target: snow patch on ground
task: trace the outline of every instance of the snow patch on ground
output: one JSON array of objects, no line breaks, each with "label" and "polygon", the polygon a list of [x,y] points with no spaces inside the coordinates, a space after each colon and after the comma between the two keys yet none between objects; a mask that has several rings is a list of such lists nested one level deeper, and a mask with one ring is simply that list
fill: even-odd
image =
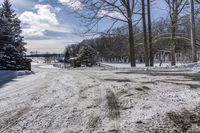
[{"label": "snow patch on ground", "polygon": [[31,63],[32,66],[45,69],[60,69],[58,68],[53,66],[53,64],[46,64],[41,62],[37,62],[35,61]]},{"label": "snow patch on ground", "polygon": [[39,68],[50,69],[60,69],[58,68],[57,68],[52,65],[40,65]]}]

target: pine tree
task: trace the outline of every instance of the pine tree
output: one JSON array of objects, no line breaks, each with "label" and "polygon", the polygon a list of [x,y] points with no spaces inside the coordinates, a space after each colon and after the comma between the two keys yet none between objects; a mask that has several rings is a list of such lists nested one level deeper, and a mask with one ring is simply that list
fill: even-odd
[{"label": "pine tree", "polygon": [[21,24],[21,21],[17,18],[16,17],[13,21],[13,31],[15,34],[15,43],[14,44],[16,48],[19,52],[22,57],[25,55],[26,50],[24,46],[27,44],[24,42],[24,37],[22,36],[21,35],[22,32],[20,24]]},{"label": "pine tree", "polygon": [[0,11],[0,24],[1,28],[0,37],[0,69],[24,69],[24,65],[23,65],[26,60],[24,57],[25,53],[26,50],[24,46],[25,44],[22,36],[21,35],[22,31],[20,25],[21,22],[20,21],[16,16],[15,12],[12,8],[11,9],[12,5],[9,0],[5,0]]},{"label": "pine tree", "polygon": [[96,63],[98,52],[90,46],[88,45],[84,45],[82,46],[81,46],[78,52],[78,57],[81,61],[81,62],[87,66],[91,66],[94,65],[95,61]]},{"label": "pine tree", "polygon": [[10,22],[13,21],[14,17],[15,19],[16,17],[15,11],[11,8],[12,6],[12,5],[9,0],[4,0],[4,1],[2,5],[2,13],[7,19],[8,17],[8,19]]},{"label": "pine tree", "polygon": [[2,6],[2,12],[3,16],[5,16],[8,20],[8,21],[11,25],[11,29],[10,29],[14,34],[15,38],[14,42],[13,42],[17,49],[19,50],[20,54],[22,54],[23,55],[26,50],[24,47],[24,45],[27,43],[24,43],[23,38],[21,35],[22,32],[20,24],[21,24],[21,22],[16,16],[15,12],[12,8],[11,9],[12,5],[9,0],[5,0]]},{"label": "pine tree", "polygon": [[6,17],[2,16],[1,15],[0,21],[1,31],[0,35],[1,33],[0,40],[0,69],[14,69],[16,67],[16,63],[15,58],[16,58],[18,53],[14,46],[12,44],[14,40],[14,37],[10,29],[11,29],[11,26],[9,22],[8,24],[8,19]]},{"label": "pine tree", "polygon": [[66,47],[64,54],[64,59],[65,63],[68,63],[70,58],[70,54],[68,49]]}]

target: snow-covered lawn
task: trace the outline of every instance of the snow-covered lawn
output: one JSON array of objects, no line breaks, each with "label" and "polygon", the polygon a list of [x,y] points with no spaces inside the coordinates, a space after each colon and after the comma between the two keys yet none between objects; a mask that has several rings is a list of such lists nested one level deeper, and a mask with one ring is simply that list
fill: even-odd
[{"label": "snow-covered lawn", "polygon": [[176,72],[184,71],[184,72],[188,71],[193,72],[200,72],[200,62],[196,63],[182,64],[179,63],[175,66],[171,66],[170,63],[163,63],[161,67],[160,68],[159,63],[155,63],[154,66],[155,67],[148,67],[150,68],[145,67],[145,64],[141,63],[136,65],[136,68],[131,68],[130,64],[122,63],[101,63],[101,66],[109,67],[117,69],[138,70],[143,70],[147,71],[145,70],[152,71],[158,71],[162,72],[160,71]]},{"label": "snow-covered lawn", "polygon": [[[100,63],[102,64],[114,67],[121,68],[130,68],[130,63]],[[137,63],[136,67],[137,65],[137,68],[144,68],[145,66],[145,64],[143,63]],[[164,63],[163,62],[162,67],[165,67],[170,66],[170,63]],[[153,64],[157,67],[159,67],[160,64],[158,63]]]},{"label": "snow-covered lawn", "polygon": [[[199,123],[200,119],[200,109],[198,109],[200,102],[200,73],[182,75],[181,73],[177,74],[166,74],[162,73],[148,74],[138,74],[123,70],[111,70],[95,69],[75,70],[53,69],[50,67],[39,67],[36,63],[33,67],[34,74],[23,76],[4,84],[0,90],[0,132],[6,133],[10,132],[35,133],[39,133],[43,132],[50,133],[88,133],[92,132],[97,133],[119,132],[126,133],[151,132],[165,132],[182,131],[184,130],[189,131],[192,129],[196,131],[200,131]],[[195,116],[197,121],[190,120],[190,116]],[[180,126],[176,123],[180,119]],[[188,113],[184,114],[185,109]],[[186,119],[182,120],[187,115]],[[3,79],[1,75],[0,79]]]},{"label": "snow-covered lawn", "polygon": [[54,68],[53,64],[47,64],[39,62],[33,62],[31,63],[32,67],[42,68],[47,69],[60,69],[55,67]]}]

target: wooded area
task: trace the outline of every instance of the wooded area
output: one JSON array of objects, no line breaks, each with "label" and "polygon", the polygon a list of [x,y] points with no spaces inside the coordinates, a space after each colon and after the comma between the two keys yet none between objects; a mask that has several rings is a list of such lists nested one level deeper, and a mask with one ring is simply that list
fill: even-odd
[{"label": "wooded area", "polygon": [[[99,56],[101,60],[108,61],[116,60],[119,62],[130,62],[132,67],[136,67],[136,62],[145,62],[145,66],[153,66],[156,56],[160,56],[160,62],[164,56],[168,56],[172,66],[174,66],[178,60],[178,56],[182,56],[182,62],[196,62],[199,58],[199,49],[200,47],[198,39],[200,35],[199,26],[200,28],[199,6],[200,4],[198,0],[163,0],[166,6],[165,10],[167,15],[164,16],[155,20],[152,20],[152,14],[151,10],[158,1],[153,0],[98,0],[100,1],[92,0],[80,0],[81,4],[84,5],[81,9],[75,11],[81,19],[85,27],[87,27],[85,34],[94,34],[95,36],[94,38],[82,41],[79,45],[75,44],[68,47],[66,51],[68,51],[71,56],[76,56],[76,54],[80,45],[90,45],[99,52]],[[96,30],[96,26],[105,19],[110,19],[112,22],[108,30],[104,31],[104,32]],[[123,22],[123,26],[116,26],[117,24]],[[96,37],[98,33],[99,37]]]}]

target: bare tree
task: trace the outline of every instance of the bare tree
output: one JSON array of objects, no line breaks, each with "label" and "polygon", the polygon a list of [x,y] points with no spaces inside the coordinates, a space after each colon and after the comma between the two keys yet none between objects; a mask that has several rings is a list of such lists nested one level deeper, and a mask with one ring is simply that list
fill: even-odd
[{"label": "bare tree", "polygon": [[194,0],[189,0],[190,2],[190,25],[191,29],[190,27],[191,31],[191,40],[192,54],[192,58],[193,62],[197,62],[197,58],[196,43],[196,38],[195,25],[194,10]]},{"label": "bare tree", "polygon": [[134,32],[134,25],[133,16],[140,11],[136,11],[137,0],[79,0],[79,2],[83,5],[80,10],[77,11],[80,16],[84,22],[83,22],[88,29],[87,32],[91,32],[90,33],[97,30],[98,29],[95,29],[100,22],[106,19],[110,19],[112,20],[112,24],[110,26],[108,31],[107,32],[111,31],[112,28],[119,22],[125,22],[128,26],[129,35],[129,39],[130,57],[131,67],[135,67],[136,66],[135,51]]},{"label": "bare tree", "polygon": [[148,18],[148,37],[149,41],[148,39],[149,47],[149,54],[150,66],[154,66],[154,58],[152,44],[152,29],[151,14],[151,1],[149,0],[147,0],[147,4],[148,12],[147,10]]},{"label": "bare tree", "polygon": [[141,0],[142,8],[142,13],[143,27],[143,32],[144,40],[143,38],[144,42],[145,54],[144,53],[145,57],[145,66],[149,66],[149,49],[147,41],[147,33],[146,18],[146,9],[145,0]]},{"label": "bare tree", "polygon": [[176,65],[175,51],[176,39],[176,32],[177,28],[178,20],[180,16],[180,15],[184,9],[184,8],[187,4],[187,0],[165,0],[166,4],[167,2],[168,7],[168,11],[170,16],[171,22],[171,27],[170,25],[171,33],[171,47],[170,45],[171,49],[171,64],[172,66]]}]

